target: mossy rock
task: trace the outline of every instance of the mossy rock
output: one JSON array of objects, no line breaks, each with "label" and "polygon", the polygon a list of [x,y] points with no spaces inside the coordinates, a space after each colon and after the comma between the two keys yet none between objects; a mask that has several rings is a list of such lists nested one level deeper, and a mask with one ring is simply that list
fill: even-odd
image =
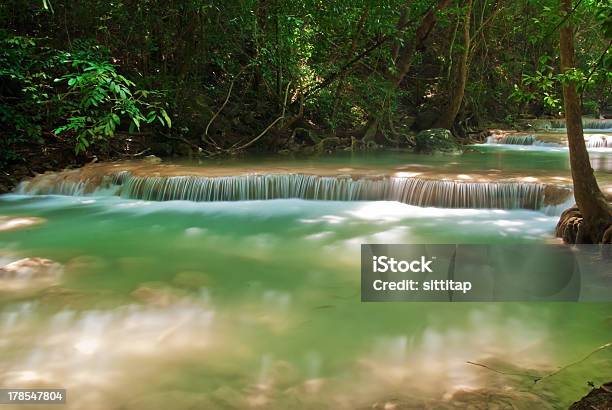
[{"label": "mossy rock", "polygon": [[415,150],[420,153],[432,154],[437,153],[441,153],[458,154],[462,152],[460,146],[449,130],[440,128],[435,128],[422,131],[417,134],[415,138]]}]

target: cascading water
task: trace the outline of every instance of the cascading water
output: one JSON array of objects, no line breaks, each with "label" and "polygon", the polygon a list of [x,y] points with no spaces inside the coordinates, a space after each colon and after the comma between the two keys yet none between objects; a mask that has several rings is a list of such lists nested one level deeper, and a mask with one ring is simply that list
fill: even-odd
[{"label": "cascading water", "polygon": [[[567,145],[565,140],[554,141],[550,141],[543,138],[543,140],[539,139],[537,135],[494,135],[487,137],[486,144],[491,145],[512,145],[529,146],[552,147],[560,147]],[[612,148],[612,136],[603,134],[587,134],[585,137],[585,141],[587,148],[595,149],[598,148]]]},{"label": "cascading water", "polygon": [[419,206],[429,206],[451,208],[462,208],[539,209],[543,206],[545,197],[545,185],[536,183],[494,182],[467,182],[445,181],[409,178],[391,178],[389,182],[388,199]]},{"label": "cascading water", "polygon": [[53,184],[36,184],[35,186],[29,181],[22,182],[16,187],[15,192],[19,194],[53,195],[78,196],[82,196],[91,192],[93,188],[90,181],[86,179],[81,181],[63,180]]},{"label": "cascading water", "polygon": [[[8,262],[28,257],[43,257],[60,265],[62,274],[44,278],[14,291],[0,316],[5,352],[5,380],[15,386],[19,383],[63,386],[73,393],[69,408],[175,408],[178,395],[187,395],[177,406],[196,408],[237,407],[291,408],[298,401],[314,408],[341,403],[347,408],[365,408],[409,384],[423,390],[423,397],[442,397],[467,381],[484,403],[490,400],[484,389],[495,384],[465,362],[493,360],[502,367],[518,366],[541,374],[570,361],[577,350],[588,352],[605,341],[586,318],[605,321],[607,310],[585,304],[570,332],[563,327],[566,310],[560,303],[541,312],[532,304],[501,304],[494,310],[474,304],[458,304],[451,309],[436,303],[427,306],[396,302],[385,314],[390,320],[380,321],[380,308],[347,315],[359,298],[360,245],[364,243],[482,243],[487,244],[540,243],[552,240],[559,213],[571,205],[562,201],[572,198],[566,153],[552,154],[527,149],[523,152],[488,147],[462,156],[415,156],[403,152],[391,157],[318,158],[304,163],[273,162],[257,166],[220,162],[148,164],[140,161],[94,164],[79,169],[39,175],[21,184],[22,194],[57,194],[74,196],[9,195],[0,199],[0,215],[15,218],[36,217],[36,227],[1,233]],[[563,340],[560,346],[526,349],[525,340]],[[336,332],[341,339],[312,350],[312,341]],[[344,389],[366,391],[363,396],[348,403]],[[548,402],[519,404],[520,408],[546,408]],[[439,345],[450,346],[446,355],[430,355]],[[594,366],[600,379],[610,373],[610,367]],[[280,350],[269,344],[278,335],[285,337]],[[194,394],[193,375],[206,383]],[[293,200],[262,201],[277,198],[328,199],[319,201]],[[93,382],[82,377],[84,368],[97,376]],[[516,254],[506,260],[510,271],[516,266]],[[147,376],[169,374],[160,384]],[[138,380],[125,399],[124,386]],[[440,383],[450,371],[460,377]],[[487,284],[497,280],[493,273],[483,276]],[[482,323],[501,324],[482,331]],[[564,355],[546,356],[561,347]],[[237,375],[228,383],[227,368]],[[316,326],[301,326],[306,321],[316,321]],[[576,385],[583,384],[582,374],[576,376]],[[406,324],[398,335],[396,323]],[[549,316],[559,320],[550,326]]]},{"label": "cascading water", "polygon": [[555,203],[571,197],[571,189],[538,183],[517,181],[477,182],[442,180],[408,177],[386,177],[353,179],[349,176],[322,176],[298,174],[277,174],[212,177],[196,176],[147,177],[135,176],[124,170],[105,178],[94,190],[88,180],[71,183],[64,180],[58,185],[25,183],[20,189],[22,193],[39,194],[81,195],[85,192],[106,193],[130,199],[140,199],[152,201],[184,200],[195,201],[228,201],[286,199],[293,198],[315,200],[353,201],[364,200],[382,200],[397,201],[416,206],[451,208],[541,209],[551,204],[547,199],[548,194],[556,198]]},{"label": "cascading water", "polygon": [[612,137],[607,135],[599,134],[594,134],[586,137],[586,142],[587,148],[612,148]]},{"label": "cascading water", "polygon": [[486,143],[491,144],[496,144],[519,145],[533,145],[536,141],[536,137],[532,135],[504,135],[500,136],[494,135],[487,137]]},{"label": "cascading water", "polygon": [[[588,130],[594,130],[612,132],[612,119],[591,119],[583,118],[583,129]],[[566,125],[565,120],[550,120],[550,128],[555,129],[562,130],[566,130]]]}]

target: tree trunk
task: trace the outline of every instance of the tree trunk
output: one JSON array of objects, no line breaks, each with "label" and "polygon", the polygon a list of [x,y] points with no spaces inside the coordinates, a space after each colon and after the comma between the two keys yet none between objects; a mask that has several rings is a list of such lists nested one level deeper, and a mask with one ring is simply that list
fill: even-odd
[{"label": "tree trunk", "polygon": [[[359,37],[364,29],[365,23],[370,11],[369,5],[366,5],[363,11],[357,24],[356,30],[352,37],[350,51],[350,56],[353,56],[357,47],[357,42]],[[335,116],[342,97],[343,89],[344,91],[345,80],[348,74],[348,71],[344,71],[340,76],[333,100],[334,101],[331,115],[330,116],[332,123],[335,119]]]},{"label": "tree trunk", "polygon": [[437,128],[451,129],[459,111],[463,100],[468,73],[468,61],[470,46],[470,29],[471,13],[473,1],[469,0],[466,3],[466,8],[463,27],[463,41],[462,50],[458,60],[452,69],[451,81],[449,85],[449,100],[446,106],[436,124]]},{"label": "tree trunk", "polygon": [[[586,231],[592,243],[601,243],[605,230],[612,224],[612,210],[599,188],[591,166],[582,128],[582,117],[580,97],[577,92],[575,81],[563,81],[563,90],[564,106],[569,148],[570,162],[576,203],[582,215]],[[561,72],[566,73],[575,67],[574,41],[573,26],[569,20],[560,30],[560,42]],[[572,0],[561,0],[561,11],[563,19],[572,12]]]},{"label": "tree trunk", "polygon": [[[396,71],[395,75],[388,69],[387,77],[398,89],[409,71],[413,61],[416,51],[423,49],[426,40],[437,22],[437,13],[450,5],[451,0],[438,0],[438,2],[423,18],[415,33],[415,38],[399,49],[395,43],[391,50],[395,58],[394,64]],[[380,111],[374,114],[371,114],[365,128],[366,130],[363,139],[364,141],[373,140],[378,133],[378,128],[380,124],[379,118],[382,114]],[[403,27],[407,20],[407,13],[401,13],[398,23],[398,27]]]},{"label": "tree trunk", "polygon": [[[437,13],[442,10],[448,7],[451,1],[449,0],[439,0],[437,5],[430,10],[425,16],[416,31],[414,40],[409,42],[408,44],[399,50],[396,63],[397,73],[394,78],[394,82],[396,86],[399,86],[410,69],[416,51],[424,48],[424,44],[435,25],[437,21]],[[397,51],[393,50],[394,54]]]}]

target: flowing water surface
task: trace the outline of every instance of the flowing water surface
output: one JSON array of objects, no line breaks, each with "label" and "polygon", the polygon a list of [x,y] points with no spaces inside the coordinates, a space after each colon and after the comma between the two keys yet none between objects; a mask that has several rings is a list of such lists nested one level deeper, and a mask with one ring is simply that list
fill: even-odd
[{"label": "flowing water surface", "polygon": [[[0,287],[0,385],[14,387],[62,387],[68,389],[69,409],[184,409],[291,408],[325,409],[464,408],[469,405],[496,404],[498,408],[541,409],[566,407],[589,390],[587,382],[604,383],[612,373],[612,351],[605,349],[551,377],[534,384],[534,379],[580,359],[612,339],[612,304],[599,303],[360,303],[359,249],[361,243],[541,243],[551,241],[558,216],[535,210],[423,208],[392,201],[320,201],[291,199],[220,202],[148,201],[104,195],[102,191],[85,196],[11,195],[0,197],[0,215],[37,222],[30,227],[0,231],[1,264],[24,258],[51,259],[46,279],[20,288]],[[535,172],[568,177],[567,151],[555,149],[521,151],[480,145],[460,156],[418,156],[400,152],[371,155],[339,155],[286,161],[320,168],[393,167],[414,164],[441,172],[468,172],[491,169],[528,176]],[[281,164],[286,160],[245,159],[201,165],[207,167]],[[610,166],[605,164],[597,173],[601,180],[609,178]],[[609,153],[601,152],[601,163],[610,164]],[[480,363],[505,374],[466,362]]]}]

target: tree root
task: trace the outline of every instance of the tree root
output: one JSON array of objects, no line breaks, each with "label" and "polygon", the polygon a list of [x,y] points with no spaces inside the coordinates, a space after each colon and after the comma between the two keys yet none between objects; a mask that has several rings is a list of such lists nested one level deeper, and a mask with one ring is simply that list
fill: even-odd
[{"label": "tree root", "polygon": [[[555,231],[556,237],[562,238],[565,244],[590,244],[592,243],[590,235],[585,226],[584,219],[579,209],[575,205],[562,213],[561,215]],[[597,237],[601,238],[599,244],[612,244],[612,224],[611,224],[604,227],[602,234]]]},{"label": "tree root", "polygon": [[536,376],[532,374],[526,373],[518,373],[508,372],[493,368],[484,364],[479,363],[470,361],[465,362],[468,364],[478,366],[502,375],[516,376],[527,377],[532,379],[536,383],[537,383],[554,376],[566,370],[571,367],[582,363],[598,352],[605,350],[612,347],[612,341],[596,348],[580,359],[576,361],[563,366],[556,370],[543,376]]}]

